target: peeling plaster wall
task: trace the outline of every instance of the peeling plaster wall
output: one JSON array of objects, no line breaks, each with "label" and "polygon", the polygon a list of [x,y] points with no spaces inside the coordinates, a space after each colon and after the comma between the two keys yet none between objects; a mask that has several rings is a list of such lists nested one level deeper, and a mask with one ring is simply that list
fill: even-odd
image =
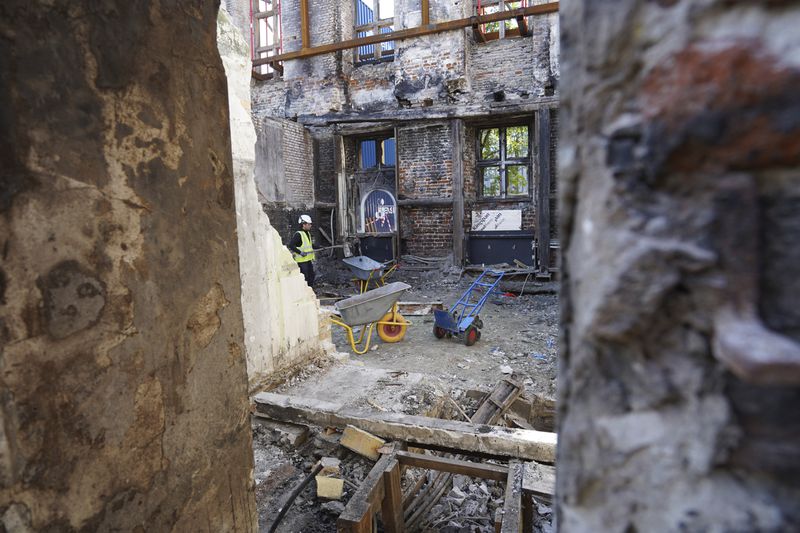
[{"label": "peeling plaster wall", "polygon": [[236,222],[225,81],[215,42],[216,10],[215,2],[115,2],[9,0],[0,4],[0,192],[0,365],[3,369],[0,384],[0,529],[7,531],[256,531],[252,474],[253,467],[236,238]]},{"label": "peeling plaster wall", "polygon": [[561,114],[560,187],[565,254],[562,311],[563,342],[559,381],[558,523],[562,531],[800,531],[800,387],[790,365],[768,379],[751,372],[735,372],[720,359],[776,356],[775,345],[800,350],[800,315],[795,304],[800,296],[797,266],[800,262],[800,109],[796,93],[800,76],[800,8],[792,2],[736,2],[696,0],[668,2],[578,0],[563,4],[562,65],[566,82]]},{"label": "peeling plaster wall", "polygon": [[[239,254],[241,267],[242,297],[248,376],[251,392],[281,379],[283,373],[335,349],[330,341],[330,323],[321,313],[316,297],[305,281],[290,253],[282,244],[281,236],[272,227],[260,204],[254,177],[256,161],[256,131],[251,118],[249,81],[250,75],[248,44],[239,34],[226,11],[222,8],[219,13],[218,45],[227,76],[230,109]],[[302,136],[303,128],[295,124]],[[285,152],[292,153],[290,145]]]}]

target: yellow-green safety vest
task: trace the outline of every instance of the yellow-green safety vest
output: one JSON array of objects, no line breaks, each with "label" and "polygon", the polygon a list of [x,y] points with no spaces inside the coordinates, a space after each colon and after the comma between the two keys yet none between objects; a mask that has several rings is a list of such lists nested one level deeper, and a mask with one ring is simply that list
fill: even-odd
[{"label": "yellow-green safety vest", "polygon": [[313,252],[313,248],[311,239],[309,234],[305,231],[298,231],[301,237],[301,245],[298,249],[302,252],[307,252],[307,255],[303,256],[294,252],[294,260],[298,263],[306,262],[315,260],[315,255]]}]

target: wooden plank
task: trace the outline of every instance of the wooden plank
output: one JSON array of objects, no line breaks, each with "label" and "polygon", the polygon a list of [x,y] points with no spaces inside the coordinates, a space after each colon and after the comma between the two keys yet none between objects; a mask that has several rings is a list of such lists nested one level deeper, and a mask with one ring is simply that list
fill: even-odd
[{"label": "wooden plank", "polygon": [[486,399],[478,408],[472,418],[473,423],[495,424],[503,414],[520,395],[522,391],[522,386],[516,383],[506,380],[501,380],[496,386]]},{"label": "wooden plank", "polygon": [[504,418],[508,424],[513,425],[512,427],[517,427],[519,428],[532,430],[535,429],[529,422],[519,415],[513,412],[509,412],[504,415]]},{"label": "wooden plank", "polygon": [[498,465],[484,464],[456,459],[452,459],[409,452],[396,452],[397,458],[402,465],[407,466],[417,467],[446,472],[454,474],[460,474],[472,477],[478,477],[498,481],[506,481],[508,474],[508,469]]},{"label": "wooden plank", "polygon": [[[313,47],[295,52],[286,53],[273,56],[274,60],[283,61],[310,57],[382,42],[402,40],[415,37],[462,29],[466,27],[511,19],[521,16],[529,16],[557,12],[559,8],[559,2],[551,2],[549,3],[526,7],[484,15],[452,20],[420,27],[346,40],[334,43]],[[255,59],[252,66],[258,66],[266,63],[265,59]]]},{"label": "wooden plank", "polygon": [[478,42],[482,43],[486,43],[487,41],[486,35],[484,33],[481,28],[480,24],[476,24],[478,23],[472,25],[473,33],[473,35],[475,35]]},{"label": "wooden plank", "polygon": [[382,447],[387,442],[365,431],[348,424],[340,440],[341,445],[363,456],[375,461],[379,459],[378,449]]},{"label": "wooden plank", "polygon": [[518,24],[519,32],[520,36],[526,37],[530,35],[527,20],[527,18],[523,16],[517,16],[516,19]]},{"label": "wooden plank", "polygon": [[380,458],[360,485],[358,490],[353,494],[343,512],[337,520],[337,531],[342,532],[357,532],[372,531],[372,517],[379,508],[385,494],[384,487],[384,472],[394,459],[393,454],[388,454]]},{"label": "wooden plank", "polygon": [[345,165],[346,158],[343,137],[338,134],[334,136],[334,163],[336,171],[337,194],[336,221],[336,228],[335,234],[338,242],[343,242],[349,229],[347,226],[348,220],[347,215],[348,211],[347,207],[348,187]]},{"label": "wooden plank", "polygon": [[522,499],[522,508],[521,513],[522,527],[522,531],[528,532],[533,530],[534,518],[534,503],[532,494],[523,490]]},{"label": "wooden plank", "polygon": [[539,265],[539,273],[549,273],[550,251],[550,180],[551,176],[550,159],[550,110],[543,110],[536,114],[538,125],[538,130],[537,140],[538,148],[537,152],[539,164],[539,179],[537,195],[537,232]]},{"label": "wooden plank", "polygon": [[522,519],[521,515],[522,507],[522,493],[523,465],[517,461],[510,461],[505,493],[502,521],[501,533],[520,533],[522,530]]},{"label": "wooden plank", "polygon": [[300,0],[301,31],[301,37],[302,49],[307,49],[310,47],[309,24],[309,19],[308,0]]},{"label": "wooden plank", "polygon": [[[541,109],[558,107],[558,97],[550,96],[545,96],[521,103],[514,102],[513,106],[506,102],[477,103],[460,105],[456,114],[449,106],[438,106],[422,108],[403,108],[392,110],[369,112],[361,111],[334,113],[327,113],[319,115],[307,114],[298,115],[297,122],[309,126],[324,126],[334,124],[340,125],[339,134],[358,134],[365,133],[365,129],[372,127],[370,123],[402,123],[412,121],[419,121],[448,120],[456,116],[463,119],[484,118],[488,114],[496,118],[517,116],[521,114],[533,113]],[[477,205],[479,201],[469,200],[466,205]]]},{"label": "wooden plank", "polygon": [[404,516],[403,512],[400,464],[397,459],[392,459],[383,474],[383,479],[385,495],[382,502],[381,512],[384,528],[387,533],[401,533],[405,532]]},{"label": "wooden plank", "polygon": [[523,479],[522,486],[523,490],[537,496],[551,501],[555,493],[556,473],[555,467],[539,464],[535,462],[526,462],[524,466]]},{"label": "wooden plank", "polygon": [[430,13],[429,0],[421,0],[421,25],[426,26],[430,24]]},{"label": "wooden plank", "polygon": [[464,129],[463,120],[454,118],[451,122],[451,144],[453,213],[452,224],[453,230],[452,245],[453,261],[456,266],[462,266],[464,259],[464,204],[463,185],[464,181],[463,172],[463,136]]},{"label": "wooden plank", "polygon": [[383,438],[401,440],[419,446],[432,445],[504,457],[514,457],[548,463],[555,462],[556,433],[543,432],[509,428],[395,413],[370,413],[344,407],[336,403],[270,393],[260,393],[254,397],[256,410],[255,414],[281,420],[310,423],[324,427],[344,427],[351,425]]}]

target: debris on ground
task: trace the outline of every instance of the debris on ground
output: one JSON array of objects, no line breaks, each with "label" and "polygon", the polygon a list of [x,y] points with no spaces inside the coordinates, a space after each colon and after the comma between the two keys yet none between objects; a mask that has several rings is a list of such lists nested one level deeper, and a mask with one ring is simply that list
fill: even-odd
[{"label": "debris on ground", "polygon": [[[531,279],[522,295],[490,297],[480,315],[484,325],[482,338],[472,347],[450,339],[437,339],[433,334],[433,314],[408,315],[409,328],[402,342],[384,344],[375,339],[377,350],[337,362],[319,361],[304,369],[273,391],[294,396],[306,396],[377,414],[421,415],[463,422],[476,416],[479,407],[504,379],[513,379],[520,390],[493,423],[526,430],[554,431],[555,425],[555,384],[558,347],[558,296],[552,292],[527,293],[547,285]],[[341,500],[320,497],[339,493],[322,491],[314,481],[297,496],[277,530],[307,533],[336,531],[336,521],[376,462],[342,446],[343,429],[300,424],[307,432],[305,441],[253,418],[255,475],[260,531],[266,531],[288,495],[323,459],[339,461],[338,473],[319,474],[341,486]],[[422,468],[408,467],[402,477],[402,487],[411,502],[413,494],[427,494],[427,503],[405,517],[414,519],[410,531],[485,532],[495,531],[495,514],[503,509],[505,483],[459,475],[446,475]],[[470,285],[475,273],[424,258],[408,257],[394,277],[413,285],[404,298],[427,313],[428,302],[440,302],[448,309]],[[536,532],[551,532],[553,513],[548,501],[534,498],[533,527]],[[330,302],[355,294],[346,279],[323,288]],[[349,342],[339,327],[332,334],[339,351],[350,353]],[[381,455],[387,448],[374,440],[368,448]],[[413,268],[402,270],[406,263]]]}]

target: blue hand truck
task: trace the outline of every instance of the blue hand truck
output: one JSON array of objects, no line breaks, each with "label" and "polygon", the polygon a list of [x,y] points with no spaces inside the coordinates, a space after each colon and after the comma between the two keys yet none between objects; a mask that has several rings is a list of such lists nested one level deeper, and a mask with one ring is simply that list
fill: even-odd
[{"label": "blue hand truck", "polygon": [[467,346],[473,346],[481,336],[480,330],[483,326],[479,314],[487,299],[492,294],[503,277],[504,273],[498,271],[486,270],[472,283],[469,288],[449,310],[434,310],[435,319],[433,331],[436,338],[450,337],[455,336],[462,338]]}]

